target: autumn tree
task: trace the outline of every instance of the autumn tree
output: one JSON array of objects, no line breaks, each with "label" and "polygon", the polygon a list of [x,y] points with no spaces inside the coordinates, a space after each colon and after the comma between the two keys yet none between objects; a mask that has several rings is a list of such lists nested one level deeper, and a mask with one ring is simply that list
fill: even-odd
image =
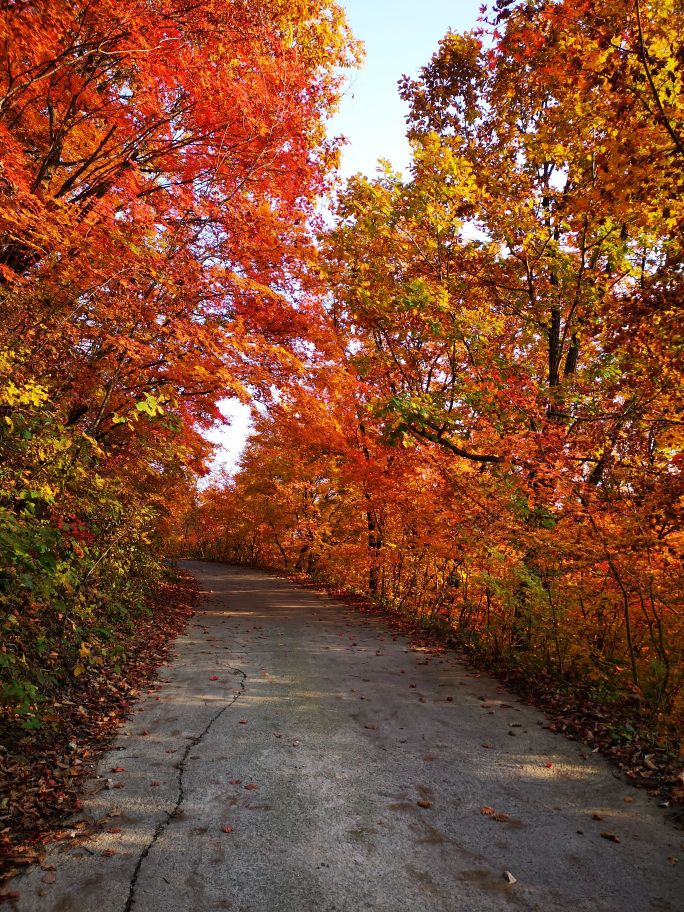
[{"label": "autumn tree", "polygon": [[[210,450],[200,431],[220,419],[217,402],[255,390],[267,397],[271,384],[300,369],[299,351],[310,322],[304,271],[316,198],[327,186],[337,150],[325,137],[324,121],[339,94],[338,70],[358,54],[339,7],[331,0],[308,0],[294,5],[276,0],[118,3],[96,2],[19,2],[7,4],[0,25],[0,149],[0,292],[3,309],[0,350],[3,473],[0,506],[4,606],[13,625],[2,663],[9,689],[4,695],[26,709],[19,681],[35,682],[35,643],[64,637],[51,662],[57,670],[71,661],[80,642],[89,642],[96,617],[106,628],[109,597],[130,608],[135,566],[151,562],[161,516],[189,498],[188,489]],[[39,615],[27,637],[21,616],[28,602]]]}]

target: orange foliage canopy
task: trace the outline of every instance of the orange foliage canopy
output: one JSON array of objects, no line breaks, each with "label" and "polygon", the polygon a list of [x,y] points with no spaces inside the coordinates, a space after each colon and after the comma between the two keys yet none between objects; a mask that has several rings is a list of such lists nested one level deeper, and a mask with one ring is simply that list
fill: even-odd
[{"label": "orange foliage canopy", "polygon": [[183,415],[210,420],[216,398],[259,379],[259,367],[279,364],[278,344],[306,324],[290,304],[298,286],[301,253],[313,199],[323,190],[332,150],[324,140],[322,119],[334,103],[338,86],[332,70],[346,58],[346,31],[338,8],[324,0],[309,0],[293,15],[290,4],[277,2],[131,3],[13,3],[3,21],[0,143],[4,149],[0,204],[0,268],[5,283],[6,336],[40,352],[42,377],[58,373],[60,402],[69,401],[69,423],[80,421],[97,437],[116,435],[112,421],[148,394],[160,395]]}]

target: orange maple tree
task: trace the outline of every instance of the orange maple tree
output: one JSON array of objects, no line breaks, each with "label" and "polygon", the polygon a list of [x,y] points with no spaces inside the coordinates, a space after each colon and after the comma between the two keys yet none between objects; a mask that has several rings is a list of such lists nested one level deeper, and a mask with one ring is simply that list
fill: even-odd
[{"label": "orange maple tree", "polygon": [[267,397],[272,384],[300,369],[299,349],[310,322],[303,273],[317,198],[328,186],[337,146],[326,139],[324,121],[339,96],[339,67],[353,62],[359,52],[334,0],[252,0],[39,2],[7,4],[0,22],[0,293],[4,315],[0,332],[0,544],[3,556],[1,595],[6,636],[0,655],[3,701],[29,725],[40,724],[39,698],[65,668],[81,675],[109,653],[110,621],[138,605],[145,582],[157,574],[165,519],[184,499],[211,449],[200,432],[220,419],[219,400],[253,391]]}]

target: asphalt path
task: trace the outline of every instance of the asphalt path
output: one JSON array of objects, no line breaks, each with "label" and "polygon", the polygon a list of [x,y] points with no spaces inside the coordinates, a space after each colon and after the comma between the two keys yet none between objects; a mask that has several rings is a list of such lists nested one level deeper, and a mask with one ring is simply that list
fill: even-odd
[{"label": "asphalt path", "polygon": [[201,582],[202,602],[185,635],[178,640],[174,661],[160,671],[159,684],[147,693],[88,783],[81,814],[96,823],[93,837],[54,844],[41,868],[36,866],[10,885],[21,894],[12,904],[20,912],[219,912],[498,912],[503,909],[548,912],[678,912],[684,908],[684,834],[673,829],[652,799],[621,781],[614,769],[586,747],[545,729],[546,718],[490,679],[467,670],[454,656],[412,650],[407,639],[344,605],[261,572],[219,564],[182,562]]}]

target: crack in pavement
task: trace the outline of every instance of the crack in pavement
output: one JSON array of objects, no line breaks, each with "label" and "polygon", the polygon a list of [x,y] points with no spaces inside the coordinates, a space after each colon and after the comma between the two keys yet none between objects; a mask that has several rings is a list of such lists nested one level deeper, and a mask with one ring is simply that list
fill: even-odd
[{"label": "crack in pavement", "polygon": [[174,818],[178,817],[185,798],[185,793],[183,779],[190,751],[199,744],[222,715],[235,704],[245,689],[246,673],[240,669],[232,668],[234,674],[242,675],[239,692],[215,714],[211,718],[200,734],[190,739],[177,766],[178,772],[178,795],[176,803],[173,809],[166,813],[166,818],[160,821],[155,828],[151,839],[141,852],[137,862],[130,881],[128,897],[123,912],[131,912],[136,901],[135,896],[138,880],[142,865],[153,847]]}]

